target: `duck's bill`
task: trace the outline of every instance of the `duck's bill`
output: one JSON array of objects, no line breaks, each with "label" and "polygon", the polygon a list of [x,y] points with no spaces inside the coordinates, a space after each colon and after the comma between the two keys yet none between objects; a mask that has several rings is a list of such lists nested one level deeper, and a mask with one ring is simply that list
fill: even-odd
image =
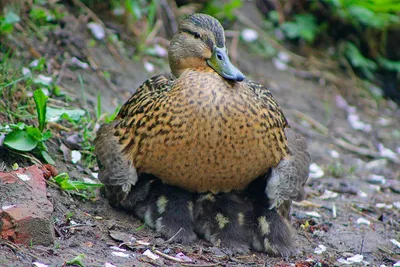
[{"label": "duck's bill", "polygon": [[224,48],[215,47],[212,54],[211,58],[207,61],[208,65],[212,68],[221,76],[226,79],[237,81],[243,81],[245,78],[244,74],[230,62],[229,58],[226,52],[226,49]]}]

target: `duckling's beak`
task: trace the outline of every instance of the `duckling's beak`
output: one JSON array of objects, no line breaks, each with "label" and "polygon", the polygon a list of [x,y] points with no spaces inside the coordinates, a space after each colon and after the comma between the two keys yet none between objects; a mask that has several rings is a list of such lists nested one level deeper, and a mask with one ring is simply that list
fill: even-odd
[{"label": "duckling's beak", "polygon": [[224,78],[227,79],[237,81],[243,81],[245,78],[244,74],[230,62],[229,58],[226,51],[226,48],[223,48],[215,47],[212,54],[211,59],[207,60],[207,64],[212,68],[220,75]]}]

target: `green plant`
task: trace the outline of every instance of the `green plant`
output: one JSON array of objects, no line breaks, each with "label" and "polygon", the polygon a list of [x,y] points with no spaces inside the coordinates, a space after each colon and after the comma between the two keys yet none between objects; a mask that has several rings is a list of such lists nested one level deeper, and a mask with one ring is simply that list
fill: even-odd
[{"label": "green plant", "polygon": [[312,43],[315,39],[319,32],[319,28],[317,24],[316,19],[312,14],[298,14],[294,16],[293,21],[289,21],[282,24],[281,28],[285,34],[289,39],[298,39],[296,38],[302,39],[308,42],[308,43]]},{"label": "green plant", "polygon": [[50,155],[47,152],[48,150],[45,143],[52,135],[50,131],[45,131],[46,119],[46,106],[48,97],[47,97],[40,88],[34,92],[34,100],[36,105],[36,109],[38,121],[38,127],[33,126],[29,126],[22,122],[15,124],[8,124],[0,129],[7,132],[3,144],[7,147],[14,150],[25,152],[37,150],[41,156],[45,159],[45,161],[51,164],[54,164],[54,162]]},{"label": "green plant", "polygon": [[94,189],[99,188],[104,186],[103,184],[95,183],[91,183],[80,181],[76,181],[70,180],[69,174],[65,173],[60,173],[60,174],[52,178],[51,177],[51,181],[58,185],[62,190],[68,191],[85,199],[89,199],[94,197],[95,195]]},{"label": "green plant", "polygon": [[344,48],[343,53],[350,63],[354,68],[358,68],[362,73],[363,75],[369,79],[373,79],[374,76],[373,73],[377,68],[377,64],[373,61],[363,56],[363,55],[359,50],[353,43],[349,42],[345,42],[344,44]]},{"label": "green plant", "polygon": [[367,1],[363,0],[323,0],[331,6],[333,11],[336,15],[349,22],[353,25],[358,27],[363,25],[369,27],[380,29],[386,28],[392,25],[400,23],[400,18],[397,14],[400,10],[400,2],[396,1],[380,0],[371,0]]},{"label": "green plant", "polygon": [[0,35],[3,34],[11,33],[13,31],[14,25],[15,24],[21,21],[19,15],[12,11],[8,11],[4,16],[0,16]]},{"label": "green plant", "polygon": [[341,162],[337,161],[335,161],[335,162],[329,165],[328,164],[327,170],[332,176],[336,178],[340,178],[345,176],[349,176],[353,174],[356,170],[356,167],[354,166],[349,166],[351,167],[344,166]]},{"label": "green plant", "polygon": [[82,253],[80,254],[73,259],[66,262],[66,265],[75,265],[80,267],[84,267],[85,266],[82,262],[83,258],[84,260],[85,254]]},{"label": "green plant", "polygon": [[204,13],[206,13],[219,19],[219,20],[223,20],[227,19],[231,21],[235,19],[235,15],[234,11],[242,6],[242,2],[241,0],[219,1],[214,0],[212,1],[208,1],[205,6]]}]

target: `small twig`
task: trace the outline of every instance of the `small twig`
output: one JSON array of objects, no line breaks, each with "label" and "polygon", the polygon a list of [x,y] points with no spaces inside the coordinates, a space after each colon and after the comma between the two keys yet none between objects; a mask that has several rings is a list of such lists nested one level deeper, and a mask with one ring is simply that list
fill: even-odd
[{"label": "small twig", "polygon": [[400,164],[400,160],[395,158],[390,157],[386,157],[382,156],[379,152],[369,149],[355,146],[341,139],[337,138],[335,138],[334,141],[335,144],[339,146],[352,152],[356,153],[360,155],[367,156],[375,158],[385,158],[397,164]]},{"label": "small twig", "polygon": [[337,218],[337,214],[336,207],[335,203],[332,203],[332,216],[333,218]]},{"label": "small twig", "polygon": [[65,59],[62,64],[59,72],[58,75],[57,79],[55,83],[56,84],[58,85],[63,77],[64,76],[64,72],[67,66],[67,62]]},{"label": "small twig", "polygon": [[178,28],[177,25],[177,23],[175,15],[172,9],[169,4],[168,4],[166,0],[161,0],[161,4],[164,9],[165,12],[167,16],[170,23],[172,32],[176,32]]},{"label": "small twig", "polygon": [[181,262],[185,262],[185,261],[179,258],[174,257],[161,252],[155,249],[152,249],[154,253],[166,258],[173,261],[183,263]]},{"label": "small twig", "polygon": [[195,264],[185,263],[181,263],[182,266],[186,266],[199,267],[209,267],[221,265],[221,263],[217,263],[203,264]]},{"label": "small twig", "polygon": [[328,134],[328,128],[317,121],[309,116],[297,110],[293,110],[295,116],[303,120],[304,120],[314,127],[315,129],[325,136],[329,135]]},{"label": "small twig", "polygon": [[365,235],[363,235],[362,238],[360,252],[359,254],[362,255],[363,254],[364,246],[365,239]]},{"label": "small twig", "polygon": [[303,207],[307,207],[322,208],[323,206],[319,204],[314,203],[306,200],[304,200],[300,202],[293,201],[292,204],[295,206]]},{"label": "small twig", "polygon": [[62,240],[63,238],[64,240],[65,236],[61,231],[58,226],[54,225],[54,227],[53,227],[55,231]]},{"label": "small twig", "polygon": [[377,247],[378,249],[379,250],[386,253],[390,255],[392,255],[396,254],[395,252],[389,249],[384,247],[379,246]]},{"label": "small twig", "polygon": [[300,132],[300,133],[312,138],[317,138],[323,140],[327,139],[325,138],[327,137],[310,129],[304,127],[300,124],[297,123],[293,121],[290,121],[289,123],[290,127],[294,128],[296,131]]},{"label": "small twig", "polygon": [[93,225],[85,224],[76,224],[72,225],[66,226],[63,228],[67,229],[74,228],[82,227],[86,226],[93,227]]},{"label": "small twig", "polygon": [[390,227],[391,227],[396,230],[400,230],[400,229],[399,229],[393,225],[386,223],[375,218],[365,213],[358,210],[354,207],[350,205],[349,204],[349,208],[355,212],[361,215],[366,217],[370,220],[376,223],[378,223],[389,226]]},{"label": "small twig", "polygon": [[147,37],[145,41],[146,45],[147,44],[151,43],[154,39],[155,35],[156,36],[160,29],[163,24],[162,20],[157,20],[152,30]]},{"label": "small twig", "polygon": [[239,32],[235,31],[226,31],[226,36],[232,37],[232,41],[230,47],[230,56],[232,60],[233,63],[236,63],[237,61],[237,49],[239,41],[239,36],[240,36]]},{"label": "small twig", "polygon": [[72,130],[71,129],[64,126],[55,122],[48,122],[48,126],[51,128],[54,128],[59,131],[64,131],[68,132]]},{"label": "small twig", "polygon": [[12,243],[6,240],[2,240],[0,244],[0,245],[2,244],[7,246],[14,250],[16,250],[20,251],[20,252],[28,255],[42,262],[44,262],[44,260],[43,260],[39,257],[29,252],[25,251],[15,244]]},{"label": "small twig", "polygon": [[164,242],[166,244],[171,243],[179,233],[183,230],[185,230],[181,227],[173,236]]},{"label": "small twig", "polygon": [[16,151],[10,150],[8,151],[10,152],[29,159],[33,162],[32,163],[42,166],[43,165],[40,160],[35,157],[31,155],[24,154]]},{"label": "small twig", "polygon": [[352,152],[356,153],[360,155],[373,157],[376,158],[381,157],[379,153],[377,151],[373,151],[369,149],[356,146],[351,144],[347,142],[342,139],[336,138],[334,138],[334,143],[342,148],[343,148]]}]

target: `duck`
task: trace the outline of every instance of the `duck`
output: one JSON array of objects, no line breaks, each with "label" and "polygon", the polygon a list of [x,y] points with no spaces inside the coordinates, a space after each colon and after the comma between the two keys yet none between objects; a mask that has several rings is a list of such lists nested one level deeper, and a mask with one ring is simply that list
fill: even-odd
[{"label": "duck", "polygon": [[[254,228],[267,229],[259,223],[270,221],[284,232],[283,236],[274,238],[289,248],[291,241],[290,230],[285,221],[289,214],[260,215],[263,219],[253,219],[254,210],[262,210],[257,206],[259,201],[243,193],[258,178],[265,182],[260,192],[266,196],[265,204],[268,210],[272,210],[289,201],[305,199],[304,185],[308,175],[309,156],[304,138],[292,133],[283,112],[267,87],[248,79],[230,60],[225,42],[224,29],[218,20],[209,15],[197,13],[183,19],[169,45],[168,56],[171,73],[158,75],[146,80],[124,104],[113,122],[101,126],[95,140],[95,152],[100,167],[99,180],[106,185],[107,196],[113,206],[122,206],[133,211],[149,225],[163,232],[165,236],[172,236],[180,221],[185,221],[186,236],[180,241],[192,242],[196,237],[196,221],[201,221],[201,225],[206,226],[212,221],[227,222],[239,217],[234,227],[224,234],[226,227],[216,227],[217,234],[210,234],[210,230],[200,226],[202,234],[215,242],[215,236],[224,236],[226,243],[240,248],[247,247],[267,251],[265,240],[274,240],[264,231],[257,246],[252,246],[247,240],[229,241],[243,225]],[[160,223],[167,206],[171,207],[174,200],[185,206],[185,211],[169,217],[170,228]],[[229,209],[223,209],[227,216],[218,212],[226,199],[236,199]],[[219,199],[213,211],[205,208],[212,199]],[[245,217],[231,212],[246,206]],[[251,237],[253,232],[249,230],[242,235]],[[243,217],[253,221],[243,224]],[[154,178],[140,178],[149,175]],[[209,220],[206,214],[213,214]]]}]

